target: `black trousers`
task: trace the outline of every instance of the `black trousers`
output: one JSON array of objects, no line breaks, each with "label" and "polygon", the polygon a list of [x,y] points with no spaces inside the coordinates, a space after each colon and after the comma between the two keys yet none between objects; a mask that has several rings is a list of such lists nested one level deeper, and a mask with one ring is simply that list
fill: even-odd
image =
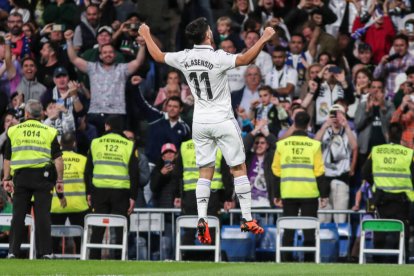
[{"label": "black trousers", "polygon": [[[318,203],[318,198],[313,198],[311,199],[283,199],[283,216],[298,216],[300,209],[301,213],[301,216],[317,217]],[[315,246],[315,230],[303,230],[304,238],[304,246]],[[282,242],[284,246],[293,246],[294,240],[294,230],[285,230],[284,233]],[[293,261],[293,256],[291,252],[287,252],[281,255],[284,261]],[[305,261],[310,261],[314,258],[314,253],[305,253]]]},{"label": "black trousers", "polygon": [[43,176],[43,169],[23,169],[15,173],[14,179],[13,210],[13,216],[11,224],[10,243],[10,247],[9,252],[16,256],[20,256],[20,247],[25,235],[28,235],[25,231],[25,217],[30,207],[32,196],[34,196],[34,206],[36,245],[37,255],[41,256],[52,253],[51,223],[50,212],[52,196],[52,191],[54,183]]},{"label": "black trousers", "polygon": [[87,118],[88,118],[88,122],[96,127],[98,133],[98,137],[102,135],[105,131],[105,122],[108,117],[112,115],[117,115],[122,117],[124,121],[124,125],[125,125],[126,117],[126,115],[119,114],[115,114],[95,113],[88,113]]},{"label": "black trousers", "polygon": [[[127,217],[127,213],[129,206],[129,190],[123,189],[107,189],[95,188],[91,195],[92,207],[92,212],[99,214],[112,214],[121,215]],[[102,243],[104,234],[106,227],[93,227],[91,239],[91,243]],[[90,259],[101,259],[101,249],[91,249]],[[121,244],[122,240],[122,228],[118,227],[115,230],[116,239],[116,243]],[[121,254],[120,250],[116,251],[115,258],[120,258]]]},{"label": "black trousers", "polygon": [[[196,196],[195,191],[187,191],[183,192],[182,207],[183,215],[197,215],[197,203]],[[207,214],[213,216],[218,216],[219,212],[222,207],[220,200],[221,196],[221,190],[211,190],[210,197],[208,207]],[[183,253],[183,259],[188,260],[214,260],[214,254],[210,252],[206,251],[191,251]],[[195,245],[196,226],[195,224],[194,229],[187,228],[182,239],[182,245]],[[215,233],[210,230],[210,235],[212,239],[212,244],[215,244]]]},{"label": "black trousers", "polygon": [[[380,219],[395,219],[400,220],[404,223],[405,237],[405,252],[406,262],[408,263],[409,256],[410,222],[410,207],[411,203],[407,198],[404,193],[396,194],[387,193],[383,193],[376,204],[378,214]],[[398,248],[399,238],[399,233],[374,232],[374,247],[379,249],[383,249],[385,248],[389,249],[394,248],[394,249]],[[386,256],[374,255],[374,262],[397,262],[397,256]]]},{"label": "black trousers", "polygon": [[[83,211],[85,212],[67,213],[51,213],[51,221],[53,225],[65,225],[66,220],[69,219],[71,225],[78,225],[83,227],[84,225],[84,218],[88,212],[89,211]],[[53,238],[53,253],[61,254],[61,250],[60,252],[59,247],[61,240],[61,238]],[[79,237],[75,237],[74,240],[76,247],[76,253],[79,254],[80,252],[81,242],[81,238]]]}]

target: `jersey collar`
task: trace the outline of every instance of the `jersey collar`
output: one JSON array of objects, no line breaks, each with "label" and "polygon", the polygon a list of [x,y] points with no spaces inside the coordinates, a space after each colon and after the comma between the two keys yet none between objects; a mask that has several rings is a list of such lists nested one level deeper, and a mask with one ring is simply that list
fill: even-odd
[{"label": "jersey collar", "polygon": [[204,45],[194,45],[194,49],[203,49],[214,50],[212,46],[211,45],[207,45],[203,44]]}]

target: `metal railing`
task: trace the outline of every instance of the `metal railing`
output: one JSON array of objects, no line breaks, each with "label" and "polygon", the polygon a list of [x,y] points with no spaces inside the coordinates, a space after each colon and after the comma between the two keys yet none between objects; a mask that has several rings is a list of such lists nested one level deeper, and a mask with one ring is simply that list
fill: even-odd
[{"label": "metal railing", "polygon": [[[175,216],[181,213],[181,209],[177,208],[135,208],[134,211],[138,216],[136,228],[136,260],[139,260],[139,232],[147,232],[148,241],[147,250],[147,259],[150,260],[151,258],[151,228],[152,224],[151,221],[151,217],[155,214],[163,214],[165,219],[165,215],[169,215],[171,216],[172,244],[172,248],[175,249]],[[366,214],[365,210],[354,211],[352,210],[318,210],[318,214],[346,214],[348,223],[350,221],[351,215],[359,215],[360,221],[364,214]],[[279,216],[283,213],[283,209],[251,209],[252,214],[261,214],[265,215],[266,223],[268,220],[270,215],[274,215]],[[139,214],[148,214],[148,231],[140,231],[140,223]],[[234,221],[234,215],[241,214],[241,209],[231,209],[227,210],[221,209],[220,212],[223,213],[229,213],[230,217],[230,224],[233,225]],[[162,259],[162,251],[161,247],[162,235],[162,231],[153,230],[160,233],[160,259]]]}]

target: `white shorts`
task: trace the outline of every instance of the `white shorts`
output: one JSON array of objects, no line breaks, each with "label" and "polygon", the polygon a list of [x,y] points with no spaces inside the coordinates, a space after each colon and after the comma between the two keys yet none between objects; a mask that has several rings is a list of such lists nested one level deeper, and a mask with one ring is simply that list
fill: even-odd
[{"label": "white shorts", "polygon": [[220,149],[228,165],[232,167],[245,163],[245,151],[240,129],[236,120],[235,119],[231,119],[219,123],[211,124],[202,124],[193,122],[192,135],[196,151],[196,165],[199,167],[214,166],[216,159],[217,147]]}]

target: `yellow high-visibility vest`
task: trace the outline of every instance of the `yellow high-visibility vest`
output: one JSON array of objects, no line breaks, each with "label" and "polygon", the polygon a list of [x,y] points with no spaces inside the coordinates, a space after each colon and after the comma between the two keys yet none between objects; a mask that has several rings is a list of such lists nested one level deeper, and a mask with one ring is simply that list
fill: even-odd
[{"label": "yellow high-visibility vest", "polygon": [[275,175],[280,176],[281,180],[281,199],[294,198],[315,198],[319,197],[319,190],[317,186],[316,177],[322,175],[324,172],[320,142],[305,136],[292,136],[277,142],[277,150],[275,154],[275,158],[272,165],[272,169]]},{"label": "yellow high-visibility vest", "polygon": [[91,146],[91,153],[94,167],[93,172],[93,177],[92,181],[94,186],[100,188],[129,189],[130,187],[130,181],[129,170],[128,168],[131,155],[133,151],[133,142],[118,134],[110,133],[93,140]]},{"label": "yellow high-visibility vest", "polygon": [[413,158],[413,150],[404,146],[395,144],[384,144],[372,148],[372,169],[374,181],[374,189],[379,188],[385,192],[394,193],[398,193],[405,192],[410,201],[414,201],[414,194],[411,179],[411,173],[410,168]]},{"label": "yellow high-visibility vest", "polygon": [[[183,165],[183,191],[192,191],[196,189],[197,181],[199,177],[199,169],[196,165],[195,148],[193,140],[189,140],[182,143],[180,149]],[[222,175],[220,171],[221,166],[222,154],[219,148],[217,151],[215,165],[215,170],[213,178],[211,182],[211,189],[214,190],[221,189],[225,189],[222,180]]]},{"label": "yellow high-visibility vest", "polygon": [[57,130],[51,127],[47,126],[36,120],[29,120],[9,128],[7,134],[11,141],[11,147],[12,153],[10,162],[12,173],[18,169],[29,168],[42,168],[51,162],[51,145],[58,133]]},{"label": "yellow high-visibility vest", "polygon": [[60,202],[55,192],[54,191],[52,202],[51,213],[70,213],[83,212],[89,209],[86,196],[86,185],[84,181],[84,174],[86,163],[87,158],[80,154],[70,151],[63,151],[64,169],[63,179],[64,181],[64,193],[67,201],[67,205],[64,209],[60,206]]}]

